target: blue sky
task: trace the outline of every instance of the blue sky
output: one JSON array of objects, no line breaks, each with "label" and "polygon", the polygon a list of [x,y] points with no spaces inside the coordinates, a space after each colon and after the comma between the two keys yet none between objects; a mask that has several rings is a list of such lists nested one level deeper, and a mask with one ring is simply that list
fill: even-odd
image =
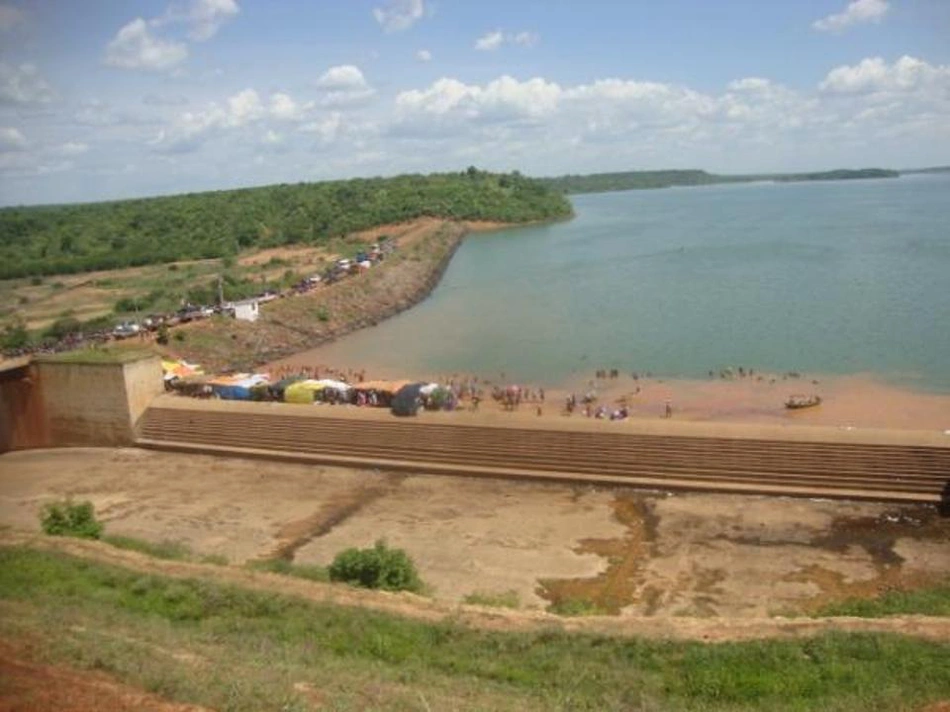
[{"label": "blue sky", "polygon": [[908,167],[950,163],[950,3],[945,0],[611,0],[309,0],[124,0],[0,0],[0,205],[80,201],[347,177],[461,169],[469,165],[541,175],[620,170],[697,167],[725,173],[808,170],[865,166]]}]

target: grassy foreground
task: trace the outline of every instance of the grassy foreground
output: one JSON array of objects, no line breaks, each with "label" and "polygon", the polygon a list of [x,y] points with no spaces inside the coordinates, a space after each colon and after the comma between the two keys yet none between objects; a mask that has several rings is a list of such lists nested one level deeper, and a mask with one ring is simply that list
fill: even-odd
[{"label": "grassy foreground", "polygon": [[108,672],[120,680],[170,698],[223,710],[408,709],[773,710],[904,710],[950,696],[950,645],[882,635],[829,635],[807,640],[708,644],[630,640],[559,632],[507,633],[475,631],[450,623],[428,624],[360,610],[318,604],[201,581],[149,576],[64,555],[3,547],[0,551],[0,635],[43,641],[41,649],[51,660]]}]

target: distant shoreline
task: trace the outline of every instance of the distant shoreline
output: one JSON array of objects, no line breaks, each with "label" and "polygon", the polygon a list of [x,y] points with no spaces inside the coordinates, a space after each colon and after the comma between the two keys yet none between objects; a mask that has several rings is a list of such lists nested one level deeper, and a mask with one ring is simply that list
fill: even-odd
[{"label": "distant shoreline", "polygon": [[569,175],[538,179],[550,188],[568,195],[634,190],[644,190],[677,187],[692,187],[727,184],[761,182],[787,183],[797,182],[884,179],[898,178],[905,173],[937,173],[950,172],[950,167],[937,167],[910,171],[902,171],[878,168],[852,169],[840,169],[818,172],[728,175],[711,173],[704,170],[670,170],[619,172],[583,175]]}]

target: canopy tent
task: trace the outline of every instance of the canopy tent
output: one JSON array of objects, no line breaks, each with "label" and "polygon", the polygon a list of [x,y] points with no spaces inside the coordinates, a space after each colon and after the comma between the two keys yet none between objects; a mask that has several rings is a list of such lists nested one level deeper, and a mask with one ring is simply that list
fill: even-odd
[{"label": "canopy tent", "polygon": [[276,400],[284,400],[285,392],[288,387],[295,383],[306,380],[306,376],[300,374],[286,377],[274,383],[269,384],[268,389],[272,398]]},{"label": "canopy tent", "polygon": [[324,384],[318,381],[311,379],[306,379],[289,384],[284,391],[284,402],[288,403],[303,404],[312,404],[315,399],[315,394],[325,388]]},{"label": "canopy tent", "polygon": [[454,392],[445,386],[438,385],[425,393],[426,397],[426,408],[432,410],[453,410],[457,407],[458,401]]},{"label": "canopy tent", "polygon": [[269,377],[265,374],[238,374],[228,377],[221,377],[208,382],[214,394],[222,399],[233,400],[251,400],[251,389],[256,386],[263,385],[269,383]]},{"label": "canopy tent", "polygon": [[400,389],[393,398],[391,406],[391,411],[394,415],[405,416],[413,416],[417,414],[421,403],[422,398],[421,389],[427,384],[421,383],[410,383]]},{"label": "canopy tent", "polygon": [[344,393],[350,390],[351,386],[347,383],[342,381],[331,379],[320,379],[315,382],[320,384],[325,388],[333,389]]},{"label": "canopy tent", "polygon": [[174,361],[162,359],[163,376],[166,381],[178,378],[184,378],[199,375],[204,375],[200,365],[195,364],[191,364],[183,360]]},{"label": "canopy tent", "polygon": [[375,391],[391,395],[395,395],[400,389],[411,382],[407,380],[395,380],[391,381],[381,380],[374,380],[372,381],[366,381],[355,384],[352,386],[355,390],[364,392]]}]

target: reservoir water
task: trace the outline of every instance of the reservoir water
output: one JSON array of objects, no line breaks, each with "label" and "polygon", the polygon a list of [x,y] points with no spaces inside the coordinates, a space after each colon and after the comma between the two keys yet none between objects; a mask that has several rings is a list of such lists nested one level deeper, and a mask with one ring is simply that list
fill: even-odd
[{"label": "reservoir water", "polygon": [[577,216],[568,222],[472,235],[461,245],[439,286],[428,299],[404,314],[318,350],[321,362],[412,374],[499,374],[552,386],[602,367],[674,377],[702,377],[711,369],[740,365],[766,371],[835,374],[870,373],[906,386],[950,393],[950,175],[908,175],[897,179],[778,184],[764,183],[582,195],[572,198]]}]

